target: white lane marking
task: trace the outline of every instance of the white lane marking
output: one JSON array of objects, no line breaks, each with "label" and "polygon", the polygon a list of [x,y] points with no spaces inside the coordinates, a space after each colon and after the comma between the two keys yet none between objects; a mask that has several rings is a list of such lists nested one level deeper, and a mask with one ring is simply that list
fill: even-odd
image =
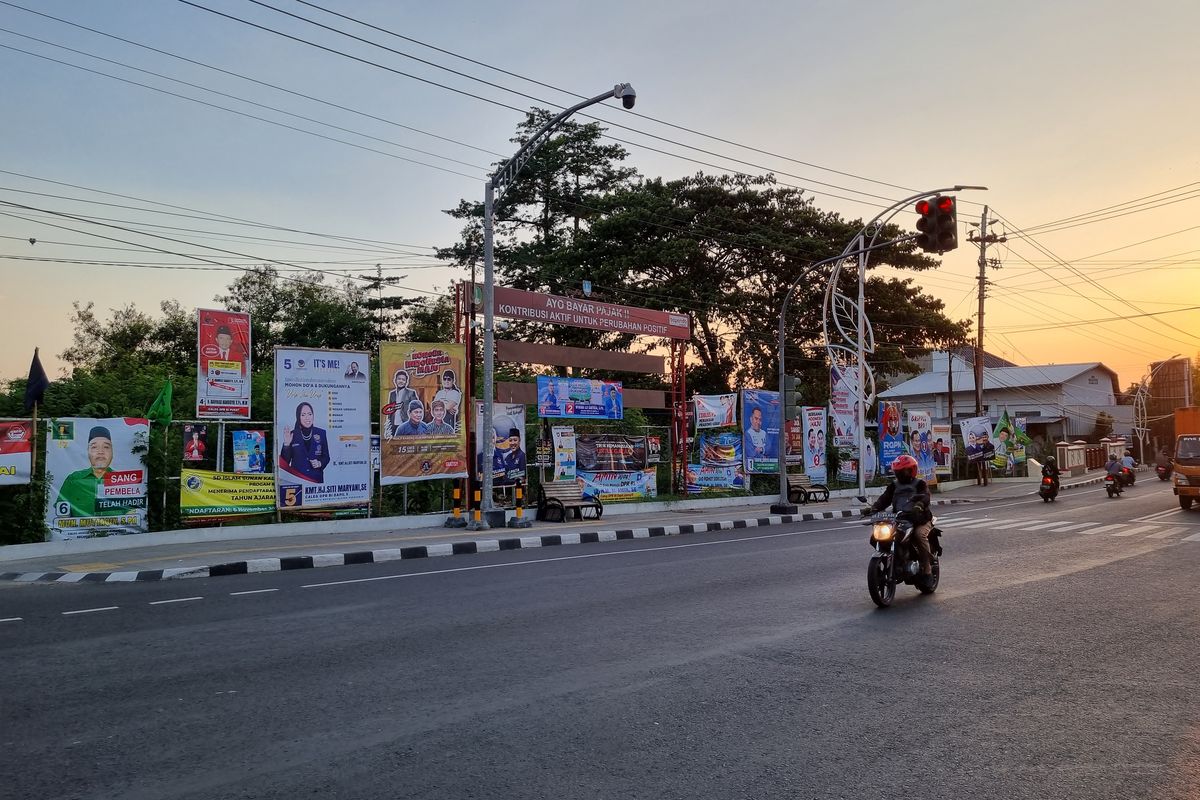
[{"label": "white lane marking", "polygon": [[[737,543],[786,537],[809,535],[813,533],[838,531],[836,527],[818,529],[795,531],[757,536],[654,547],[528,560],[427,571],[302,585],[301,588],[315,588],[410,578],[489,569],[506,568],[545,563],[594,558],[612,557],[625,555],[653,553],[666,550],[733,544]],[[856,540],[844,539],[839,544],[857,544]]]},{"label": "white lane marking", "polygon": [[1183,513],[1180,507],[1157,512],[1133,519],[1132,522],[1147,522],[1161,519]]},{"label": "white lane marking", "polygon": [[1053,523],[1045,520],[1037,519],[1031,520],[1023,520],[1013,524],[1004,526],[1009,530],[1035,530],[1044,528]]},{"label": "white lane marking", "polygon": [[0,619],[0,623],[22,621],[22,617],[13,617],[7,618]]},{"label": "white lane marking", "polygon": [[61,612],[64,615],[73,615],[107,611],[112,610],[116,610],[120,607],[114,606],[108,607],[101,607],[86,609]]},{"label": "white lane marking", "polygon": [[1171,527],[1150,535],[1144,538],[1151,539],[1164,539],[1182,533],[1186,532],[1189,528]]},{"label": "white lane marking", "polygon": [[1102,533],[1110,533],[1121,529],[1125,526],[1125,522],[1120,524],[1107,525],[1087,530],[1082,530],[1081,533],[1088,535],[1094,535]]},{"label": "white lane marking", "polygon": [[149,605],[155,605],[177,603],[202,600],[204,598],[200,596],[176,598],[149,602]]},{"label": "white lane marking", "polygon": [[1189,542],[1195,541],[1200,542],[1200,532],[1186,537],[1180,541]]},{"label": "white lane marking", "polygon": [[1096,523],[1090,522],[1086,522],[1084,523],[1058,524],[1045,528],[1046,531],[1055,532],[1065,532],[1090,527]]},{"label": "white lane marking", "polygon": [[1124,537],[1133,536],[1139,533],[1144,533],[1150,531],[1157,530],[1157,526],[1153,525],[1144,525],[1112,534],[1114,537]]},{"label": "white lane marking", "polygon": [[235,592],[231,592],[229,596],[239,596],[275,592],[279,590],[276,588],[253,590]]}]

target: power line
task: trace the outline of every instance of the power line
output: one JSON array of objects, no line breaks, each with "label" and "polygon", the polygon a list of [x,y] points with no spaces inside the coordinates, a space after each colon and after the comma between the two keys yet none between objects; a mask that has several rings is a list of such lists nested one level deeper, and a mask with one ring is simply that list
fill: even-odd
[{"label": "power line", "polygon": [[1063,223],[1070,222],[1124,207],[1129,206],[1157,197],[1191,187],[1200,185],[1200,182],[1191,182],[1176,187],[1136,198],[1131,200],[1075,215],[1028,227],[1025,231],[1039,231]]}]

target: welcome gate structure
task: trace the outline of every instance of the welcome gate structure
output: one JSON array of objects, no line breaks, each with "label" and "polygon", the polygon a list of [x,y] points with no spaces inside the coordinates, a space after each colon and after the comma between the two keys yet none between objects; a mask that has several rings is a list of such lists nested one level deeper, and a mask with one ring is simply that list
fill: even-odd
[{"label": "welcome gate structure", "polygon": [[[685,314],[606,303],[586,297],[567,297],[498,286],[494,288],[493,315],[508,319],[664,339],[670,343],[666,364],[662,356],[543,344],[505,339],[496,339],[496,356],[500,361],[669,376],[669,391],[624,388],[624,405],[634,408],[667,409],[671,412],[671,491],[677,494],[685,485],[688,438],[685,361],[687,346],[691,338],[691,317]],[[467,344],[469,357],[465,391],[473,394],[475,365],[475,314],[482,309],[482,285],[460,281],[455,290],[455,342]],[[537,404],[536,386],[530,383],[498,382],[493,401]],[[475,430],[475,397],[467,404],[469,430]],[[472,484],[476,481],[474,456],[468,459]]]}]

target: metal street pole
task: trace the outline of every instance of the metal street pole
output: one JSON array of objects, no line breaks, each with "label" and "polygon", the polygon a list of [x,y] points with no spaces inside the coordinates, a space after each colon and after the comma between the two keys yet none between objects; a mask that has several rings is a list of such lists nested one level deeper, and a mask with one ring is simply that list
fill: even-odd
[{"label": "metal street pole", "polygon": [[483,437],[484,461],[482,468],[481,523],[470,522],[468,529],[479,530],[504,524],[504,512],[495,508],[493,497],[494,480],[489,449],[494,448],[494,330],[494,261],[493,257],[494,209],[497,192],[503,192],[538,149],[548,141],[551,135],[566,119],[579,110],[611,98],[620,98],[626,110],[632,108],[637,94],[629,83],[617,84],[612,90],[581,102],[560,112],[527,140],[514,156],[501,164],[485,183],[484,214],[483,223],[484,335],[483,416],[477,422],[477,436]]}]

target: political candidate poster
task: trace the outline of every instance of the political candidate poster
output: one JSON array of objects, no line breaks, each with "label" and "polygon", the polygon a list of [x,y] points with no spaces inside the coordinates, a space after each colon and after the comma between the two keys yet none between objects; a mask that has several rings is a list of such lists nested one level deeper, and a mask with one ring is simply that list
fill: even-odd
[{"label": "political candidate poster", "polygon": [[699,429],[724,427],[737,425],[737,393],[715,395],[695,395],[693,399],[695,408],[695,427]]},{"label": "political candidate poster", "polygon": [[965,419],[960,421],[960,431],[963,439],[965,452],[968,462],[991,461],[995,453],[995,448],[991,441],[992,429],[990,419],[984,416]]},{"label": "political candidate poster", "polygon": [[1015,424],[1009,416],[1007,410],[1004,410],[993,431],[992,442],[994,446],[994,454],[992,460],[992,464],[995,469],[1003,472],[1007,475],[1013,475],[1017,466],[1026,462],[1026,446],[1031,441],[1023,429]]},{"label": "political candidate poster", "polygon": [[380,344],[380,379],[381,485],[390,485],[445,478],[462,478],[467,476],[467,428],[465,420],[465,400],[460,381],[465,372],[465,344],[386,342]]},{"label": "political candidate poster", "polygon": [[572,480],[576,478],[577,464],[577,458],[576,437],[574,429],[568,426],[553,426],[551,430],[553,445],[553,473],[552,480]]},{"label": "political candidate poster", "polygon": [[576,378],[564,378],[549,376],[537,376],[538,417],[547,418],[608,419],[618,420],[623,418],[623,391],[621,382]]},{"label": "political candidate poster", "polygon": [[857,370],[852,367],[844,369],[835,364],[830,371],[831,392],[830,409],[834,427],[833,445],[839,448],[857,448],[859,433],[859,405],[857,397]]},{"label": "political candidate poster", "polygon": [[251,373],[251,327],[249,314],[211,309],[197,309],[198,331],[197,353],[198,357],[196,415],[202,419],[250,419]]},{"label": "political candidate poster", "polygon": [[730,466],[720,466],[708,464],[689,464],[686,471],[686,484],[688,494],[702,494],[746,489],[745,475],[741,464]]},{"label": "political candidate poster", "polygon": [[893,460],[905,452],[905,442],[902,423],[902,405],[900,401],[879,401],[880,472],[886,474],[890,472],[890,465]]},{"label": "political candidate poster", "polygon": [[49,485],[46,521],[54,540],[85,538],[100,535],[141,533],[147,530],[147,472],[144,459],[149,443],[149,421],[142,418],[57,418],[51,422],[51,434],[46,443],[46,469]]},{"label": "political candidate poster", "polygon": [[203,468],[215,466],[215,447],[210,454],[208,438],[208,425],[190,423],[183,426],[182,435],[182,460],[184,464],[196,468]]},{"label": "political candidate poster", "polygon": [[232,432],[234,472],[240,474],[262,474],[267,472],[266,468],[268,451],[265,432],[260,430],[238,430]]},{"label": "political candidate poster", "polygon": [[602,501],[633,500],[657,497],[657,471],[653,467],[640,471],[577,471],[576,480],[580,483],[583,495],[600,497]]},{"label": "political candidate poster", "polygon": [[12,422],[0,422],[0,485],[10,485],[29,484],[31,478],[33,427],[32,419]]},{"label": "political candidate poster", "polygon": [[918,467],[918,476],[933,485],[937,481],[933,449],[934,445],[931,416],[929,411],[908,410],[908,444],[906,452],[916,460]]},{"label": "political candidate poster", "polygon": [[345,377],[351,362],[367,363],[368,355],[362,352],[297,348],[277,348],[275,352],[275,427],[277,505],[281,510],[300,511],[330,507],[368,505],[371,495],[369,382]]},{"label": "political candidate poster", "polygon": [[744,464],[747,474],[778,474],[778,442],[781,420],[781,406],[778,392],[759,389],[742,389],[743,442]]},{"label": "political candidate poster", "polygon": [[822,407],[804,406],[801,418],[805,432],[804,445],[804,473],[815,483],[826,483],[828,479],[826,456],[826,409]]},{"label": "political candidate poster", "polygon": [[180,515],[186,520],[217,519],[275,512],[275,477],[269,474],[231,473],[185,468],[180,471]]},{"label": "political candidate poster", "polygon": [[934,441],[932,449],[935,467],[935,474],[940,477],[949,477],[952,473],[953,447],[952,429],[950,424],[932,424],[932,437]]},{"label": "political candidate poster", "polygon": [[527,463],[525,432],[525,406],[521,404],[493,404],[493,428],[489,435],[483,428],[483,404],[479,402],[476,409],[477,415],[476,444],[475,451],[478,471],[481,477],[486,466],[484,458],[486,448],[491,454],[490,461],[494,487],[509,486],[526,481]]},{"label": "political candidate poster", "polygon": [[577,469],[587,471],[642,471],[648,466],[647,444],[645,436],[630,436],[618,434],[575,434]]}]

